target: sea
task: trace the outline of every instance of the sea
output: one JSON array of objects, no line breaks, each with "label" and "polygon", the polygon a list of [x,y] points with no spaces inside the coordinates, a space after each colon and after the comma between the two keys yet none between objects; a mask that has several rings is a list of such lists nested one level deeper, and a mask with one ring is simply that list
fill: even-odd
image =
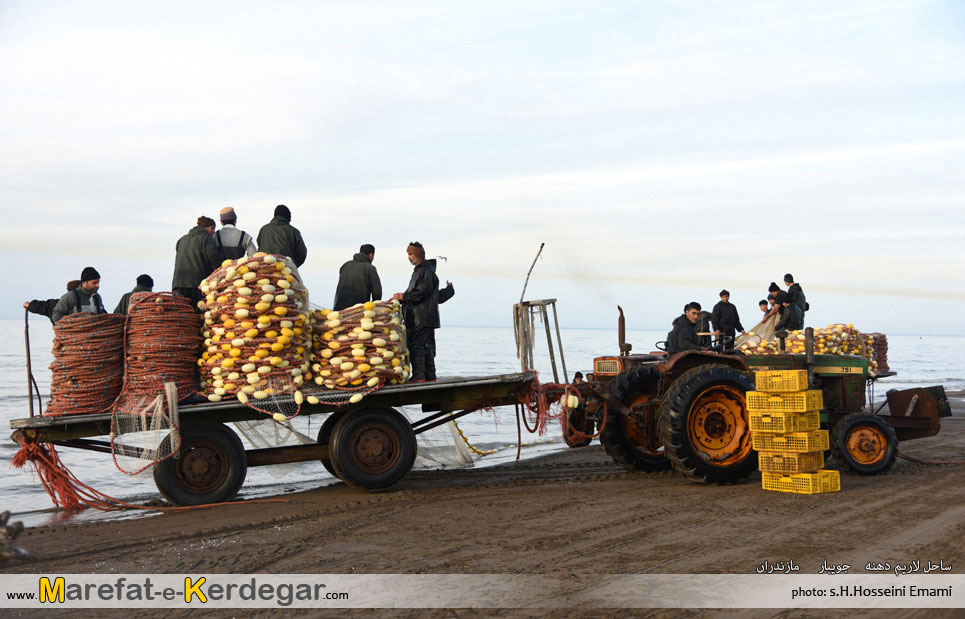
[{"label": "sea", "polygon": [[[419,456],[415,468],[481,467],[514,462],[518,453],[523,460],[566,449],[558,423],[551,422],[543,435],[523,433],[520,441],[513,407],[471,413],[457,422],[465,441],[448,424],[420,435]],[[9,429],[9,420],[29,417],[27,360],[26,347],[28,337],[32,369],[45,406],[49,399],[52,328],[48,320],[32,316],[28,323],[21,320],[0,320],[0,338],[8,343],[0,352],[0,422]],[[882,400],[887,389],[943,385],[948,393],[965,391],[965,336],[889,335],[888,364],[898,375],[875,382],[875,400]],[[447,326],[437,332],[437,366],[439,377],[473,377],[518,372],[520,368],[512,327],[485,327]],[[0,460],[6,463],[0,482],[0,511],[8,510],[27,526],[144,516],[143,512],[99,512],[92,509],[68,511],[55,509],[31,465],[18,470],[9,463],[19,447],[9,437],[0,439]],[[105,494],[130,503],[142,503],[158,497],[150,470],[132,477],[116,468],[110,455],[62,446],[57,450],[63,462],[79,480]],[[239,498],[255,498],[301,491],[341,482],[329,475],[318,461],[250,468]],[[561,380],[563,363],[568,374],[591,371],[593,357],[618,354],[617,329],[561,329],[562,355],[554,334],[556,366]],[[627,338],[636,353],[655,350],[655,343],[666,339],[666,331],[627,330]],[[544,383],[554,379],[545,339],[539,331],[535,364]],[[304,437],[315,438],[324,416],[300,416],[291,420],[292,428]],[[402,412],[415,420],[421,413],[418,407],[403,407]],[[467,447],[467,442],[478,450],[493,454],[474,455]]]}]

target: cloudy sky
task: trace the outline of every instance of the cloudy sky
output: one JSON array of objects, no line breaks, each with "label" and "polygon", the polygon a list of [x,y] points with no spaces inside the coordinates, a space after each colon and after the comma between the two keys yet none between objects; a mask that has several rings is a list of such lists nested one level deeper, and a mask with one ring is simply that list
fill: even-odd
[{"label": "cloudy sky", "polygon": [[411,268],[403,255],[408,241],[421,240],[458,291],[442,316],[447,325],[507,325],[540,242],[547,245],[533,272],[527,298],[557,297],[563,325],[612,328],[618,302],[634,328],[666,328],[688,300],[711,306],[724,286],[745,317],[755,318],[768,284],[790,270],[808,293],[812,326],[841,321],[888,333],[958,333],[965,310],[965,7],[960,1],[508,2],[40,2],[0,0],[0,255],[18,284],[0,316],[19,318],[23,299],[55,297],[88,263],[101,271],[104,302],[112,307],[142,271],[155,276],[157,290],[170,288],[176,242],[202,214],[216,218],[221,206],[235,206],[241,227],[256,235],[279,202],[289,206],[310,250],[303,272],[315,303],[330,306],[339,267],[364,242],[372,243],[387,292],[404,289]]}]

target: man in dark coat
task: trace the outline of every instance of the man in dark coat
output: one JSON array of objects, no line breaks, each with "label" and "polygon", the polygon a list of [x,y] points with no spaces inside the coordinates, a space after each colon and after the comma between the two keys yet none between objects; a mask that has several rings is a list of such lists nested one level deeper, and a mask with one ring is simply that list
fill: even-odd
[{"label": "man in dark coat", "polygon": [[107,313],[99,294],[100,274],[92,267],[88,266],[83,269],[80,279],[80,285],[61,297],[52,311],[51,319],[54,324],[65,316],[75,313],[88,312],[98,314]]},{"label": "man in dark coat", "polygon": [[775,331],[786,330],[791,331],[803,329],[803,312],[796,304],[792,302],[788,293],[781,291],[776,295],[775,305],[779,305],[783,308],[781,311],[781,317],[775,327]]},{"label": "man in dark coat", "polygon": [[[28,302],[24,302],[23,306],[28,312],[46,316],[53,324],[53,319],[52,314],[54,309],[59,301],[58,298],[43,300],[33,300]],[[66,283],[66,292],[71,292],[81,284],[80,280],[72,280]]]},{"label": "man in dark coat", "polygon": [[673,324],[673,330],[668,334],[667,345],[666,347],[668,354],[674,354],[687,350],[701,350],[695,326],[697,322],[701,309],[699,304],[695,302],[691,302],[685,306],[684,314],[677,318]]},{"label": "man in dark coat", "polygon": [[127,314],[129,307],[132,294],[142,292],[152,292],[154,283],[152,278],[146,274],[142,274],[136,278],[136,286],[129,292],[124,294],[121,298],[113,313],[118,314]]},{"label": "man in dark coat", "polygon": [[298,229],[290,225],[291,213],[287,206],[279,205],[275,207],[273,219],[260,229],[257,240],[258,250],[271,254],[278,254],[289,257],[298,268],[304,263],[307,256],[307,248]]},{"label": "man in dark coat", "polygon": [[201,281],[219,267],[222,261],[222,257],[213,238],[215,231],[215,221],[208,217],[202,216],[197,219],[197,225],[179,239],[176,245],[176,257],[172,287],[172,292],[188,298],[197,311],[197,304],[204,296],[198,288]]},{"label": "man in dark coat", "polygon": [[447,287],[440,291],[438,287],[439,281],[435,273],[434,262],[426,260],[424,247],[418,242],[413,242],[407,248],[407,256],[414,269],[405,293],[397,293],[391,298],[402,301],[404,308],[404,319],[411,364],[411,380],[415,382],[436,381],[435,360],[434,332],[440,325],[438,304],[447,300],[454,294],[451,283],[447,282]]},{"label": "man in dark coat", "polygon": [[363,244],[351,260],[344,263],[340,269],[333,307],[336,312],[359,303],[364,303],[371,300],[376,301],[381,300],[382,294],[382,287],[378,273],[373,264],[375,249],[372,244]]},{"label": "man in dark coat", "polygon": [[731,337],[730,343],[732,343],[738,329],[743,336],[747,334],[741,324],[737,308],[729,302],[730,294],[725,288],[719,294],[721,300],[714,306],[712,313],[712,320],[714,327],[714,333],[719,339],[722,335]]},{"label": "man in dark coat", "polygon": [[788,293],[791,303],[799,307],[801,311],[802,315],[809,309],[806,298],[800,285],[801,284],[795,283],[793,275],[787,272],[784,277],[784,282],[788,289],[787,293]]}]

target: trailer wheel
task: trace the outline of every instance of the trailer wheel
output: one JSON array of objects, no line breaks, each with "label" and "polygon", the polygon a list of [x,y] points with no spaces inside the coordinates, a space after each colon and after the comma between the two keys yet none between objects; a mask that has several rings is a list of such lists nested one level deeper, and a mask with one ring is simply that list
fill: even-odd
[{"label": "trailer wheel", "polygon": [[162,496],[174,505],[189,506],[223,502],[235,496],[245,481],[247,469],[245,450],[238,436],[223,424],[206,423],[193,425],[181,428],[181,443],[179,454],[154,465],[153,470],[154,481]]},{"label": "trailer wheel", "polygon": [[[656,431],[656,422],[649,426],[610,407],[603,427],[600,432],[600,441],[608,455],[616,462],[628,470],[638,470],[652,472],[662,471],[670,468],[670,462],[661,448],[651,446],[658,441],[650,434]],[[636,366],[628,369],[614,379],[610,391],[611,395],[632,411],[643,407],[657,394],[657,385],[659,378],[651,368]]]},{"label": "trailer wheel", "polygon": [[893,464],[896,458],[898,441],[894,428],[885,420],[876,416],[859,412],[855,412],[846,416],[834,425],[831,435],[831,449],[834,460],[839,464],[859,475],[874,475],[886,472]]},{"label": "trailer wheel", "polygon": [[757,457],[753,449],[746,407],[745,392],[754,389],[754,382],[739,370],[723,365],[704,364],[688,370],[675,380],[667,390],[660,408],[659,430],[662,442],[674,468],[690,479],[721,484],[738,482],[757,468]]},{"label": "trailer wheel", "polygon": [[[317,435],[317,443],[321,445],[329,445],[331,436],[335,425],[345,412],[341,411],[334,412],[327,417],[323,423]],[[321,458],[320,460],[325,469],[333,476],[338,477],[337,473],[332,465],[331,456],[327,458]]]},{"label": "trailer wheel", "polygon": [[380,489],[389,487],[399,481],[411,468],[415,460],[417,449],[415,436],[409,423],[403,416],[392,408],[367,408],[356,412],[346,412],[335,424],[329,444],[331,461],[337,476],[348,484],[368,489]]}]

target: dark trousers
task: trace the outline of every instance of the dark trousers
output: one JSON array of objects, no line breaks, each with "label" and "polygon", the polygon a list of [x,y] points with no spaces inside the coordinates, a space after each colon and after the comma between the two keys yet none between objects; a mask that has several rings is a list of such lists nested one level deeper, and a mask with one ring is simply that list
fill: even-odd
[{"label": "dark trousers", "polygon": [[171,291],[174,293],[189,299],[196,313],[202,313],[198,305],[199,302],[205,298],[200,289],[196,288],[176,287]]},{"label": "dark trousers", "polygon": [[435,349],[434,329],[423,327],[415,327],[407,330],[407,342],[411,363],[411,380],[436,380],[436,374],[434,361]]}]

